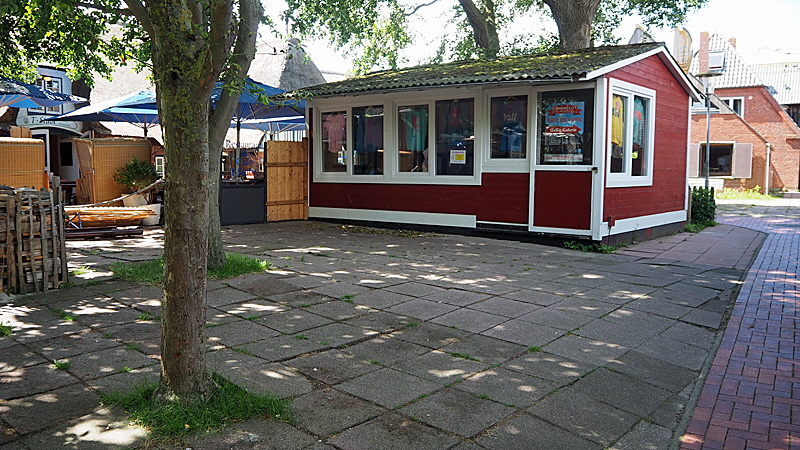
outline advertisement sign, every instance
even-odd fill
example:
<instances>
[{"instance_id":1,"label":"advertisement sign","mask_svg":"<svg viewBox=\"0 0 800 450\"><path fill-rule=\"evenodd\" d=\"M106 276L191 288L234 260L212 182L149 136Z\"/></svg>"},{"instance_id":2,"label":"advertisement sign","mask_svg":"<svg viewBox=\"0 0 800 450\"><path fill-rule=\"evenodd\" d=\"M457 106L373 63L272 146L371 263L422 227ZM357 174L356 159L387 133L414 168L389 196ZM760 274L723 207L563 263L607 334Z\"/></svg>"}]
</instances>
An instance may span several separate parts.
<instances>
[{"instance_id":1,"label":"advertisement sign","mask_svg":"<svg viewBox=\"0 0 800 450\"><path fill-rule=\"evenodd\" d=\"M450 150L450 164L466 164L466 150Z\"/></svg>"},{"instance_id":2,"label":"advertisement sign","mask_svg":"<svg viewBox=\"0 0 800 450\"><path fill-rule=\"evenodd\" d=\"M582 135L584 128L584 101L572 101L570 102L559 102L548 105L545 111L545 134L555 134Z\"/></svg>"}]
</instances>

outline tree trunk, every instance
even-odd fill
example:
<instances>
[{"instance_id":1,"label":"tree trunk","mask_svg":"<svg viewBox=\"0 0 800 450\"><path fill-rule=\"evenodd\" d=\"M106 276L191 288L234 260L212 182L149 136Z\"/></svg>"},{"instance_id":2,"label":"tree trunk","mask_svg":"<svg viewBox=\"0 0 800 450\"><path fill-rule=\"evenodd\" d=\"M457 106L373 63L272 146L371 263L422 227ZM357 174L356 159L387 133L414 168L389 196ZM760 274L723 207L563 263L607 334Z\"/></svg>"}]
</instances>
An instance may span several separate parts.
<instances>
[{"instance_id":1,"label":"tree trunk","mask_svg":"<svg viewBox=\"0 0 800 450\"><path fill-rule=\"evenodd\" d=\"M239 94L224 88L219 101L211 116L209 127L209 209L208 232L208 269L215 269L223 266L226 261L224 245L222 241L219 205L221 161L222 151L226 134L229 129L231 119L238 102ZM235 44L229 70L225 75L223 83L230 86L238 80L242 80L246 77L255 54L256 48L257 28L263 14L260 2L256 0L241 0L239 4L240 20Z\"/></svg>"},{"instance_id":2,"label":"tree trunk","mask_svg":"<svg viewBox=\"0 0 800 450\"><path fill-rule=\"evenodd\" d=\"M211 72L207 43L197 34L192 15L179 0L153 0L148 4L153 30L153 71L164 132L167 173L165 196L164 295L162 300L161 373L161 395L185 403L207 398L215 387L206 368L204 335L206 296L206 270L208 215L208 135L209 99L215 78Z\"/></svg>"},{"instance_id":3,"label":"tree trunk","mask_svg":"<svg viewBox=\"0 0 800 450\"><path fill-rule=\"evenodd\" d=\"M562 50L574 50L591 47L591 34L593 21L601 0L543 0L550 8L559 30L560 46Z\"/></svg>"},{"instance_id":4,"label":"tree trunk","mask_svg":"<svg viewBox=\"0 0 800 450\"><path fill-rule=\"evenodd\" d=\"M481 58L496 58L499 52L499 39L496 26L496 18L495 5L493 0L483 0L479 8L472 0L458 0L465 13L472 28L475 43L481 54Z\"/></svg>"}]
</instances>

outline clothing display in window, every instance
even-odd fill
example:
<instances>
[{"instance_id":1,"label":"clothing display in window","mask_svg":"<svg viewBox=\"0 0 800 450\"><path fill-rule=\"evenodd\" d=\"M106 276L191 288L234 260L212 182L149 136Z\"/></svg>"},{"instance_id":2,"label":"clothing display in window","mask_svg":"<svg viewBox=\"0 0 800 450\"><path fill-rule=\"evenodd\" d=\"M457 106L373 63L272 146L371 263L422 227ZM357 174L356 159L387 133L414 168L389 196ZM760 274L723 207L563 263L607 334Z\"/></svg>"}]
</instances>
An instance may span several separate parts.
<instances>
[{"instance_id":1,"label":"clothing display in window","mask_svg":"<svg viewBox=\"0 0 800 450\"><path fill-rule=\"evenodd\" d=\"M527 117L527 96L514 97L494 98L491 101L492 139L492 158L525 158L527 133L526 129Z\"/></svg>"},{"instance_id":2,"label":"clothing display in window","mask_svg":"<svg viewBox=\"0 0 800 450\"><path fill-rule=\"evenodd\" d=\"M334 153L341 152L345 138L345 132L346 120L345 116L337 112L337 113L324 114L324 122L323 124L328 143L328 151Z\"/></svg>"},{"instance_id":3,"label":"clothing display in window","mask_svg":"<svg viewBox=\"0 0 800 450\"><path fill-rule=\"evenodd\" d=\"M624 128L625 106L625 101L620 95L614 95L612 102L612 138L611 140L612 144L622 147L624 142Z\"/></svg>"},{"instance_id":4,"label":"clothing display in window","mask_svg":"<svg viewBox=\"0 0 800 450\"><path fill-rule=\"evenodd\" d=\"M647 129L646 124L646 108L645 104L646 100L638 96L634 96L633 138L632 141L634 146L645 147L646 143L646 133Z\"/></svg>"},{"instance_id":5,"label":"clothing display in window","mask_svg":"<svg viewBox=\"0 0 800 450\"><path fill-rule=\"evenodd\" d=\"M405 124L406 142L406 149L414 151L421 151L425 150L427 142L428 112L426 108L416 108L401 112L401 121Z\"/></svg>"}]
</instances>

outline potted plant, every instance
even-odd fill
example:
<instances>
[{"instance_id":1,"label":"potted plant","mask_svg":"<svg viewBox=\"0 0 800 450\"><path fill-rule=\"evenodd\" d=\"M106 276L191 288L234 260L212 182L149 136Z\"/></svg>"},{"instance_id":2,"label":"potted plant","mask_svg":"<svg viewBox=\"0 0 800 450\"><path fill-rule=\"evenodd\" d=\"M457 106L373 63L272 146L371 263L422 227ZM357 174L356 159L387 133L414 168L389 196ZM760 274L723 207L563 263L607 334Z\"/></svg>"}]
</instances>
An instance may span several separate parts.
<instances>
[{"instance_id":1,"label":"potted plant","mask_svg":"<svg viewBox=\"0 0 800 450\"><path fill-rule=\"evenodd\" d=\"M135 193L155 182L158 176L154 166L146 161L139 160L135 157L130 161L118 169L113 176L113 180L124 187L130 193ZM125 197L123 200L124 206L147 206L155 212L156 216L151 216L143 220L143 225L157 225L160 218L160 204L149 204L150 192L144 192Z\"/></svg>"}]
</instances>

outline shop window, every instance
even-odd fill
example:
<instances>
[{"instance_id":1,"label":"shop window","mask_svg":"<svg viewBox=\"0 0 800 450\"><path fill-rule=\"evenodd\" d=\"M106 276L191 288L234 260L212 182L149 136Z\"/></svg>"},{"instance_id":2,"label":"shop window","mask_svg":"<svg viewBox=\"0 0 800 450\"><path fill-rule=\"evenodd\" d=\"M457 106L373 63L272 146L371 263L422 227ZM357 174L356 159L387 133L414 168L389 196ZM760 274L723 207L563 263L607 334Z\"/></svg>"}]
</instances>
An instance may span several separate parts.
<instances>
[{"instance_id":1,"label":"shop window","mask_svg":"<svg viewBox=\"0 0 800 450\"><path fill-rule=\"evenodd\" d=\"M594 103L593 98L594 90L574 90L564 91L545 92L540 94L539 123L540 134L539 165L592 165L592 147L593 135L592 131Z\"/></svg>"},{"instance_id":2,"label":"shop window","mask_svg":"<svg viewBox=\"0 0 800 450\"><path fill-rule=\"evenodd\" d=\"M527 158L527 121L528 99L527 95L517 96L493 97L490 102L491 126L491 159L504 159Z\"/></svg>"},{"instance_id":3,"label":"shop window","mask_svg":"<svg viewBox=\"0 0 800 450\"><path fill-rule=\"evenodd\" d=\"M347 172L346 133L346 111L335 111L331 112L322 113L322 138L323 172Z\"/></svg>"},{"instance_id":4,"label":"shop window","mask_svg":"<svg viewBox=\"0 0 800 450\"><path fill-rule=\"evenodd\" d=\"M399 161L398 168L400 172L413 172L428 173L428 139L429 105L398 106L398 145Z\"/></svg>"},{"instance_id":5,"label":"shop window","mask_svg":"<svg viewBox=\"0 0 800 450\"><path fill-rule=\"evenodd\" d=\"M473 175L474 165L474 121L475 103L473 99L456 99L436 101L436 175Z\"/></svg>"},{"instance_id":6,"label":"shop window","mask_svg":"<svg viewBox=\"0 0 800 450\"><path fill-rule=\"evenodd\" d=\"M384 106L370 106L368 107L353 107L352 112L353 156L353 175L378 175L383 174L384 134Z\"/></svg>"},{"instance_id":7,"label":"shop window","mask_svg":"<svg viewBox=\"0 0 800 450\"><path fill-rule=\"evenodd\" d=\"M653 140L655 91L612 79L611 84L611 95L609 109L609 133L608 186L639 186L652 184Z\"/></svg>"}]
</instances>

